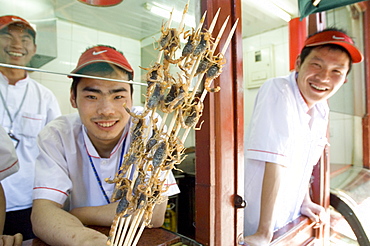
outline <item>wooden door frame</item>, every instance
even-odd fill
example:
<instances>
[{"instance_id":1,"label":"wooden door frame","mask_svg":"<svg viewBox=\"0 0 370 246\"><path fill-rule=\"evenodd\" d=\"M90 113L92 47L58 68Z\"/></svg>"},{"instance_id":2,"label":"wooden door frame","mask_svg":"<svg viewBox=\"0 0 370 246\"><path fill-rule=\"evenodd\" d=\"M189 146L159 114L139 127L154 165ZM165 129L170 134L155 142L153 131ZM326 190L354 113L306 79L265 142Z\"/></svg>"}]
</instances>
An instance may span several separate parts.
<instances>
[{"instance_id":1,"label":"wooden door frame","mask_svg":"<svg viewBox=\"0 0 370 246\"><path fill-rule=\"evenodd\" d=\"M364 32L364 52L365 84L365 96L366 100L365 101L366 111L364 116L362 120L363 132L363 167L370 170L370 3L369 1L361 2L365 7L363 22Z\"/></svg>"},{"instance_id":2,"label":"wooden door frame","mask_svg":"<svg viewBox=\"0 0 370 246\"><path fill-rule=\"evenodd\" d=\"M219 85L222 89L216 93L209 93L204 102L204 109L202 119L204 123L201 130L196 131L196 175L195 194L196 214L195 218L196 240L205 245L237 245L237 236L243 232L243 209L235 209L234 200L236 194L243 195L243 188L244 138L244 122L243 79L241 17L241 0L201 0L201 13L207 11L205 26L208 27L219 7L221 8L218 21L213 32L213 36L217 35L226 17L231 16L224 33L229 33L233 24L239 17L239 23L232 40L225 54L226 63L223 67L223 71L219 78L214 81L215 85ZM222 48L226 40L227 35L222 36L217 53Z\"/></svg>"}]
</instances>

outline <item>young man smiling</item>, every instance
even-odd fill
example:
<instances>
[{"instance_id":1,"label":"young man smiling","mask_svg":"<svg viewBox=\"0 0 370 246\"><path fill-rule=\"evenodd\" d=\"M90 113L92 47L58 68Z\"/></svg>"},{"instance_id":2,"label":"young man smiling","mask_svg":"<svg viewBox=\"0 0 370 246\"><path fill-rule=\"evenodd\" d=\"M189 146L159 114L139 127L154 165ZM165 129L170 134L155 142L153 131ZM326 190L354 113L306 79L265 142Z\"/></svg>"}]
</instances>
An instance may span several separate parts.
<instances>
[{"instance_id":1,"label":"young man smiling","mask_svg":"<svg viewBox=\"0 0 370 246\"><path fill-rule=\"evenodd\" d=\"M114 189L114 184L105 183L104 178L113 178L118 170L129 147L132 139L131 130L133 123L130 116L123 106L124 104L136 114L142 112L143 107L132 107L132 84L110 81L98 78L85 78L73 77L70 100L73 107L78 109L78 113L60 117L52 122L40 133L38 143L41 151L36 164L36 175L34 191L34 202L32 214L32 221L35 234L50 245L106 245L107 237L103 234L83 225L92 225L111 226L116 211L117 202L111 204L110 199ZM100 45L86 50L81 56L77 66L72 72L92 76L127 81L133 79L133 69L123 55L112 47ZM155 205L151 222L154 227L162 226L167 202ZM179 192L175 179L171 173L164 183L169 189L162 194L165 197ZM160 125L160 117L156 115L157 121Z\"/></svg>"},{"instance_id":2,"label":"young man smiling","mask_svg":"<svg viewBox=\"0 0 370 246\"><path fill-rule=\"evenodd\" d=\"M267 81L261 86L256 99L250 125L247 133L245 151L245 199L249 205L245 208L244 245L257 246L268 245L272 239L274 230L279 229L302 214L308 217L319 225L325 222L326 214L324 208L312 202L308 189L313 167L318 161L327 142L326 135L329 112L327 101L346 82L348 73L353 63L361 62L363 58L359 50L355 47L352 39L342 31L332 28L316 33L306 40L300 55L296 61L296 70L286 77L274 78Z\"/></svg>"},{"instance_id":3,"label":"young man smiling","mask_svg":"<svg viewBox=\"0 0 370 246\"><path fill-rule=\"evenodd\" d=\"M19 161L20 168L18 172L2 181L6 198L6 217L4 233L9 234L22 233L25 239L34 238L32 230L30 218L32 203L32 189L34 181L34 162L39 152L36 143L36 138L41 129L49 122L61 114L57 100L53 93L47 88L30 78L26 70L0 66L0 123L10 136L14 143ZM35 43L36 33L32 26L24 19L17 16L8 16L0 16L0 62L8 65L27 66L36 52L36 45Z\"/></svg>"}]
</instances>

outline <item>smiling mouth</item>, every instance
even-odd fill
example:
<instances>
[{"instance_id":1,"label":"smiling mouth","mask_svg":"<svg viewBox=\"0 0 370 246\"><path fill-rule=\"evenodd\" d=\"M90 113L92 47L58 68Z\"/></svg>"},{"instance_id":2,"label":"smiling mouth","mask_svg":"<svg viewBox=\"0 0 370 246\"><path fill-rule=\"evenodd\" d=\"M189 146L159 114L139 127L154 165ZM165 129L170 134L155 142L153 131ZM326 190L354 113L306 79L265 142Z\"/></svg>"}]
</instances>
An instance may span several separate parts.
<instances>
[{"instance_id":1,"label":"smiling mouth","mask_svg":"<svg viewBox=\"0 0 370 246\"><path fill-rule=\"evenodd\" d=\"M97 122L96 124L102 127L107 128L111 127L117 123L117 121L113 121L115 122Z\"/></svg>"},{"instance_id":2,"label":"smiling mouth","mask_svg":"<svg viewBox=\"0 0 370 246\"><path fill-rule=\"evenodd\" d=\"M317 90L321 91L325 91L329 89L328 88L320 87L316 85L312 84L310 84L310 86Z\"/></svg>"},{"instance_id":3,"label":"smiling mouth","mask_svg":"<svg viewBox=\"0 0 370 246\"><path fill-rule=\"evenodd\" d=\"M24 54L16 52L9 52L7 53L11 56L17 57L21 57L25 55Z\"/></svg>"}]
</instances>

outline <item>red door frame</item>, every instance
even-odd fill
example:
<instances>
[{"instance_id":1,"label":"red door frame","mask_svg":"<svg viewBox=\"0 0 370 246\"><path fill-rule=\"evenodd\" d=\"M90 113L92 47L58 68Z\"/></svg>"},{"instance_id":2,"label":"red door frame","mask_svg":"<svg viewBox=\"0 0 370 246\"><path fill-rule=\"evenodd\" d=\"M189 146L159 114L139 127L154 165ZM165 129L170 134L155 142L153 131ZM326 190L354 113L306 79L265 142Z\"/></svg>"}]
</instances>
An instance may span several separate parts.
<instances>
[{"instance_id":1,"label":"red door frame","mask_svg":"<svg viewBox=\"0 0 370 246\"><path fill-rule=\"evenodd\" d=\"M363 167L369 169L370 169L370 111L370 54L370 2L368 1L360 3L363 4L365 9L363 18L364 38L364 54L365 82L365 91L366 99L365 103L366 107L366 112L362 120L363 130Z\"/></svg>"},{"instance_id":2,"label":"red door frame","mask_svg":"<svg viewBox=\"0 0 370 246\"><path fill-rule=\"evenodd\" d=\"M213 36L217 35L226 17L230 15L230 20L218 47L223 47L227 36L236 20L239 18L239 23L225 56L227 61L219 78L213 82L218 85L222 88L218 93L209 93L204 102L205 106L202 117L205 121L200 131L196 131L196 182L195 186L196 216L195 220L196 232L196 240L205 245L218 245L229 246L236 245L237 237L243 230L243 210L234 208L234 196L243 192L244 134L243 81L241 17L241 0L201 0L201 12L207 11L206 28L210 25L214 15L220 6L221 9L217 24L213 32Z\"/></svg>"}]
</instances>

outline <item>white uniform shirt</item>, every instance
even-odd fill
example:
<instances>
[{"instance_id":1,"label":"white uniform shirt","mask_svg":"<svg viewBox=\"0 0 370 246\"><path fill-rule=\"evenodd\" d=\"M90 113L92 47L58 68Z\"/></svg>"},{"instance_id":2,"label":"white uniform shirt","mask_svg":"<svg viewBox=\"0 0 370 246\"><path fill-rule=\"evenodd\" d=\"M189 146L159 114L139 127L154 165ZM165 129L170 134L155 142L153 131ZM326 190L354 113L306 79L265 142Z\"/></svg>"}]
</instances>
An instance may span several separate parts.
<instances>
[{"instance_id":1,"label":"white uniform shirt","mask_svg":"<svg viewBox=\"0 0 370 246\"><path fill-rule=\"evenodd\" d=\"M38 141L40 149L40 153L36 163L36 175L33 199L48 199L63 205L68 197L70 204L70 210L76 207L89 206L98 206L108 204L100 187L89 159L89 155L92 160L108 198L110 198L114 188L114 184L109 184L104 181L105 178L114 178L117 171L122 154L127 152L131 141L131 135L129 132L126 142L124 137L129 128L125 130L119 142L112 151L110 158L100 158L97 152L88 138L80 119L77 113L57 118L41 131ZM168 196L180 193L173 175L172 171L164 184L170 188L163 195ZM132 110L136 114L142 111L142 107L133 107ZM122 153L122 148L125 141L124 153ZM134 124L130 120L130 127Z\"/></svg>"},{"instance_id":2,"label":"white uniform shirt","mask_svg":"<svg viewBox=\"0 0 370 246\"><path fill-rule=\"evenodd\" d=\"M6 106L0 99L0 123L8 133L10 130L20 141L16 149L20 167L18 172L2 181L2 183L7 201L7 211L26 209L32 207L32 191L34 180L34 162L39 152L36 142L37 135L46 124L61 114L57 99L51 91L28 76L24 79L19 81L14 85L9 85L6 77L0 72L0 91L6 103ZM6 107L8 108L14 124L12 124L7 112ZM20 110L16 117L14 118L18 110ZM22 103L24 97L24 102Z\"/></svg>"},{"instance_id":3,"label":"white uniform shirt","mask_svg":"<svg viewBox=\"0 0 370 246\"><path fill-rule=\"evenodd\" d=\"M284 166L281 188L277 203L276 220L275 229L279 229L299 216L303 199L307 192L313 167L318 161L327 142L326 134L328 121L329 109L326 102L317 103L308 115L308 107L300 93L295 78L295 71L288 76L271 79L265 82L259 90L254 107L250 125L247 132L245 150L245 199L248 204L245 210L245 221L244 230L245 236L254 234L258 227L260 215L260 202L265 162L271 162Z\"/></svg>"},{"instance_id":4,"label":"white uniform shirt","mask_svg":"<svg viewBox=\"0 0 370 246\"><path fill-rule=\"evenodd\" d=\"M8 176L18 171L19 167L18 159L16 153L14 146L8 135L2 127L0 125L0 143L1 141L0 148L0 181L7 177Z\"/></svg>"}]
</instances>

